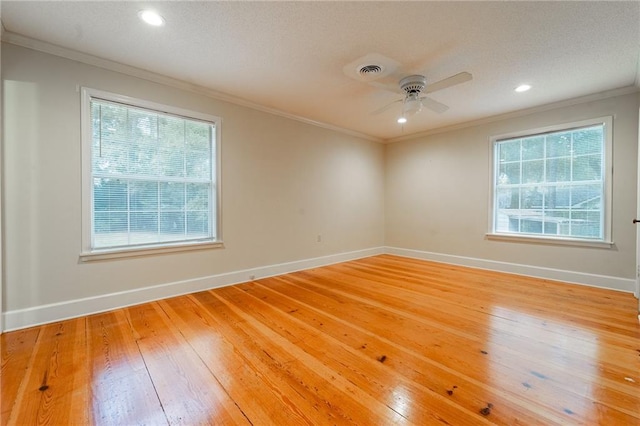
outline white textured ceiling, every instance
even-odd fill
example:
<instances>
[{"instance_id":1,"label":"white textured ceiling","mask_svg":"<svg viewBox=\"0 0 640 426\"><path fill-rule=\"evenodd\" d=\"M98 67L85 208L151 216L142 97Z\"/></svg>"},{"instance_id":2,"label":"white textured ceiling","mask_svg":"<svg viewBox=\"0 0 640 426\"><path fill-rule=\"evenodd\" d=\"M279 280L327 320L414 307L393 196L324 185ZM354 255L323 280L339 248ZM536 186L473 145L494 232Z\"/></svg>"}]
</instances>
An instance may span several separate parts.
<instances>
[{"instance_id":1,"label":"white textured ceiling","mask_svg":"<svg viewBox=\"0 0 640 426\"><path fill-rule=\"evenodd\" d=\"M185 1L163 2L71 2L55 1L39 2L3 0L0 11L6 39L15 34L150 71L211 89L260 106L384 139L388 139L617 88L639 85L640 29L640 2L211 2ZM371 112L402 96L346 76L342 67L373 52L400 63L400 74L422 73L431 83L466 70L474 80L433 93L430 97L451 107L441 115L425 109L403 126L396 123L401 105L374 116ZM138 19L137 12L144 8L153 8L166 18L166 25L159 28L149 27ZM524 81L534 88L520 95L512 90Z\"/></svg>"}]
</instances>

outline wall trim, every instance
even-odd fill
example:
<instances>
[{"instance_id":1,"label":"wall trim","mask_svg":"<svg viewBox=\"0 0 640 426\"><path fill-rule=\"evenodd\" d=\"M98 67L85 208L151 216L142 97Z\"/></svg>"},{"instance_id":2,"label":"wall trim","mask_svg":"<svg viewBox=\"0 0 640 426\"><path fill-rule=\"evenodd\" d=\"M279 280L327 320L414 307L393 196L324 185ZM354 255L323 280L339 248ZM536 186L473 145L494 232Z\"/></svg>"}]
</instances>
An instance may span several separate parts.
<instances>
[{"instance_id":1,"label":"wall trim","mask_svg":"<svg viewBox=\"0 0 640 426\"><path fill-rule=\"evenodd\" d=\"M251 281L251 277L257 279L280 275L293 272L377 255L384 253L384 246L289 262L241 270L193 279L168 283L132 290L106 294L85 298L8 311L3 313L3 331L11 331L82 316L94 314L185 294Z\"/></svg>"},{"instance_id":2,"label":"wall trim","mask_svg":"<svg viewBox=\"0 0 640 426\"><path fill-rule=\"evenodd\" d=\"M260 105L254 102L205 87L143 69L88 54L8 31L3 31L0 35L1 41L7 43L56 56L119 73L206 96L218 100L238 105L325 129L379 143L385 140L374 136L311 119L276 109Z\"/></svg>"},{"instance_id":3,"label":"wall trim","mask_svg":"<svg viewBox=\"0 0 640 426\"><path fill-rule=\"evenodd\" d=\"M3 332L16 330L117 309L167 298L241 283L257 279L265 278L382 254L387 254L442 263L559 281L631 293L635 292L635 280L622 278L497 261L387 246L384 246L265 266L235 271L193 279L168 283L137 289L9 311L2 313Z\"/></svg>"},{"instance_id":4,"label":"wall trim","mask_svg":"<svg viewBox=\"0 0 640 426\"><path fill-rule=\"evenodd\" d=\"M483 259L401 248L387 246L384 253L406 257L443 263L514 274L571 283L600 288L625 292L634 293L635 279L630 279L564 270Z\"/></svg>"},{"instance_id":5,"label":"wall trim","mask_svg":"<svg viewBox=\"0 0 640 426\"><path fill-rule=\"evenodd\" d=\"M85 53L8 31L0 20L1 27L0 36L0 41L18 46L64 58L153 82L207 96L211 98L227 102L296 121L371 141L386 144L410 140L451 131L459 130L563 107L634 93L640 93L640 58L638 64L638 70L634 83L630 86L623 87L515 111L490 116L474 120L391 138L381 138L330 124L310 119L305 117L257 104L251 101L198 85L143 69Z\"/></svg>"},{"instance_id":6,"label":"wall trim","mask_svg":"<svg viewBox=\"0 0 640 426\"><path fill-rule=\"evenodd\" d=\"M474 120L414 133L398 137L388 139L383 143L388 144L421 138L429 136L478 126L492 123L526 116L547 111L601 100L636 93L640 93L640 86L632 85L587 95L523 109L490 116Z\"/></svg>"}]
</instances>

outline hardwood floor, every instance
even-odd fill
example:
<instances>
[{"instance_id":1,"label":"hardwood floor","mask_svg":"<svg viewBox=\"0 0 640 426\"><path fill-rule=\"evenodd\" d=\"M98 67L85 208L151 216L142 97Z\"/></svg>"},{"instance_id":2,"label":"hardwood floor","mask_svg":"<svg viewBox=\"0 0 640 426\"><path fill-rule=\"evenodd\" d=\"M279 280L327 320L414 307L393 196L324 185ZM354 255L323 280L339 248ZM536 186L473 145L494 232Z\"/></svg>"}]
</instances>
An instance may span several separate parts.
<instances>
[{"instance_id":1,"label":"hardwood floor","mask_svg":"<svg viewBox=\"0 0 640 426\"><path fill-rule=\"evenodd\" d=\"M2 334L1 421L3 425L72 424L129 425L138 424L252 424L256 425L333 424L385 425L390 424L508 425L565 424L640 425L640 335L635 298L630 294L390 256L382 255L165 300L28 329Z\"/></svg>"}]
</instances>

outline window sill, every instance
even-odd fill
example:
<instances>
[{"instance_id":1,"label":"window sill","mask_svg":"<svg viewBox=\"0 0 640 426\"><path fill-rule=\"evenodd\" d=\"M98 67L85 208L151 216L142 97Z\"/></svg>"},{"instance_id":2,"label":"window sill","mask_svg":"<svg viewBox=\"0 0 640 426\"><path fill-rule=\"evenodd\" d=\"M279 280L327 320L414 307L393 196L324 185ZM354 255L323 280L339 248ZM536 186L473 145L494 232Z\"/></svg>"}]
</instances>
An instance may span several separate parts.
<instances>
[{"instance_id":1,"label":"window sill","mask_svg":"<svg viewBox=\"0 0 640 426\"><path fill-rule=\"evenodd\" d=\"M535 244L550 245L573 246L581 247L604 248L610 249L614 247L614 242L610 241L597 241L562 238L558 238L542 237L526 235L515 235L487 233L486 236L487 240Z\"/></svg>"},{"instance_id":2,"label":"window sill","mask_svg":"<svg viewBox=\"0 0 640 426\"><path fill-rule=\"evenodd\" d=\"M174 245L148 246L146 247L126 248L99 250L88 252L82 252L79 257L81 262L89 262L123 258L127 258L171 253L180 252L219 248L225 247L222 241L207 241L205 242L182 243Z\"/></svg>"}]
</instances>

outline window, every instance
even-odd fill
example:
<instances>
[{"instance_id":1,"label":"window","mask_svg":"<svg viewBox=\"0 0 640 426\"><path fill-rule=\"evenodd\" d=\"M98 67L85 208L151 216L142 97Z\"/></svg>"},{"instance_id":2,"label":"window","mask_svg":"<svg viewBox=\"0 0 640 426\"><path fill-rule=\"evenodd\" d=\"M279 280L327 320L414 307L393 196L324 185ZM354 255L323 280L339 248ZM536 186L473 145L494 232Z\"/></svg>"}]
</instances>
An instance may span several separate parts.
<instances>
[{"instance_id":1,"label":"window","mask_svg":"<svg viewBox=\"0 0 640 426\"><path fill-rule=\"evenodd\" d=\"M526 133L492 138L494 154L492 235L511 236L522 236L569 241L598 242L610 243L611 117L532 131Z\"/></svg>"},{"instance_id":2,"label":"window","mask_svg":"<svg viewBox=\"0 0 640 426\"><path fill-rule=\"evenodd\" d=\"M218 242L218 146L220 126L219 118L90 89L83 89L83 254L99 254L137 250L164 248L194 247Z\"/></svg>"}]
</instances>

